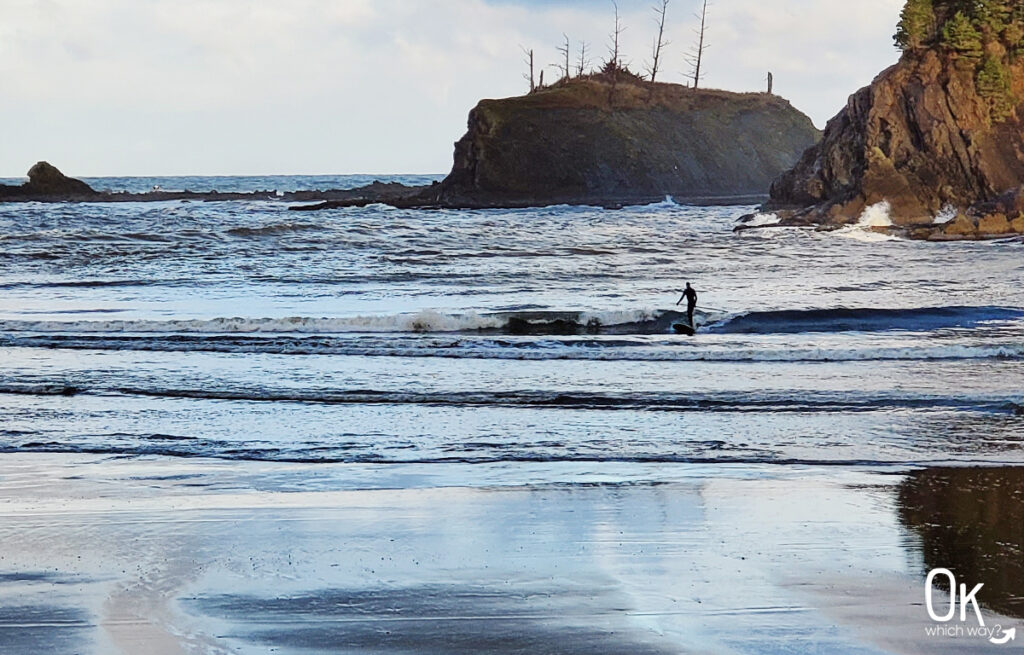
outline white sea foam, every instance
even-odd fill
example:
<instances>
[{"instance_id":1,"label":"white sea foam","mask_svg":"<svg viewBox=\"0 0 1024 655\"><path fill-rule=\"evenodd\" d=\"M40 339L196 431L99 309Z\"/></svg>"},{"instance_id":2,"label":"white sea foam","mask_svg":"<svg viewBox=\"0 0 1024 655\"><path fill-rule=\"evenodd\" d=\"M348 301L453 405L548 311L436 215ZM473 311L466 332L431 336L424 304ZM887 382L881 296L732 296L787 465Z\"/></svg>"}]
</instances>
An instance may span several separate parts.
<instances>
[{"instance_id":1,"label":"white sea foam","mask_svg":"<svg viewBox=\"0 0 1024 655\"><path fill-rule=\"evenodd\" d=\"M878 231L893 226L891 218L891 205L887 200L868 207L864 210L856 224L839 229L834 233L843 237L870 243L899 240L897 236Z\"/></svg>"},{"instance_id":2,"label":"white sea foam","mask_svg":"<svg viewBox=\"0 0 1024 655\"><path fill-rule=\"evenodd\" d=\"M953 221L957 217L959 210L952 205L946 204L934 219L933 224L938 225L944 225Z\"/></svg>"},{"instance_id":3,"label":"white sea foam","mask_svg":"<svg viewBox=\"0 0 1024 655\"><path fill-rule=\"evenodd\" d=\"M137 320L85 321L0 321L0 332L99 334L115 333L138 334L258 334L325 334L355 332L451 332L502 327L504 320L496 316L482 316L476 313L448 314L429 310L411 314L330 318L297 317L279 318L218 318L206 320L181 320L159 321Z\"/></svg>"},{"instance_id":4,"label":"white sea foam","mask_svg":"<svg viewBox=\"0 0 1024 655\"><path fill-rule=\"evenodd\" d=\"M866 208L859 219L858 226L865 228L884 228L893 226L891 218L891 205L888 201L884 201Z\"/></svg>"},{"instance_id":5,"label":"white sea foam","mask_svg":"<svg viewBox=\"0 0 1024 655\"><path fill-rule=\"evenodd\" d=\"M655 320L663 313L659 311L648 309L641 309L639 310L629 310L594 312L582 312L579 317L579 324L584 325L595 323L604 326L608 326L623 325L637 323L643 323Z\"/></svg>"},{"instance_id":6,"label":"white sea foam","mask_svg":"<svg viewBox=\"0 0 1024 655\"><path fill-rule=\"evenodd\" d=\"M217 318L206 320L168 320L48 321L0 321L0 332L13 333L65 334L325 334L352 333L449 333L499 329L507 325L511 318L520 317L531 323L541 325L559 320L572 320L584 326L591 324L611 326L652 321L665 313L660 310L640 309L633 310L578 312L487 313L470 312L459 314L448 314L433 310L394 315L372 315L332 318L299 317L277 318Z\"/></svg>"},{"instance_id":7,"label":"white sea foam","mask_svg":"<svg viewBox=\"0 0 1024 655\"><path fill-rule=\"evenodd\" d=\"M781 220L775 213L759 213L749 220L744 222L744 227L760 227L780 224Z\"/></svg>"}]
</instances>

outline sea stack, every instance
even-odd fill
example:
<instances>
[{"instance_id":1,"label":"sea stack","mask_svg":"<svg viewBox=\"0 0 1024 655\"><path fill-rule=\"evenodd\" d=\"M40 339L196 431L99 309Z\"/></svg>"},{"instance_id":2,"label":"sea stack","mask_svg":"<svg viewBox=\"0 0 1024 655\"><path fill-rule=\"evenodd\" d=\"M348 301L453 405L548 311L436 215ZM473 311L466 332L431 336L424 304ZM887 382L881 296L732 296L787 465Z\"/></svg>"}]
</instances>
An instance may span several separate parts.
<instances>
[{"instance_id":1,"label":"sea stack","mask_svg":"<svg viewBox=\"0 0 1024 655\"><path fill-rule=\"evenodd\" d=\"M47 162L43 161L32 166L28 172L29 181L19 186L0 185L0 200L75 200L90 199L99 194L87 184L79 180L65 176L61 171Z\"/></svg>"},{"instance_id":2,"label":"sea stack","mask_svg":"<svg viewBox=\"0 0 1024 655\"><path fill-rule=\"evenodd\" d=\"M778 213L785 224L844 225L858 220L866 208L887 201L894 224L919 238L969 238L1004 235L1023 225L1024 202L1018 189L1024 182L1024 43L1024 5L1015 0L992 0L976 3L947 0L910 0L905 7L895 40L904 53L897 64L881 73L871 85L853 94L845 108L828 123L822 142L807 152L797 166L780 177L771 187L771 199L764 209ZM949 226L933 225L940 214L950 217Z\"/></svg>"},{"instance_id":3,"label":"sea stack","mask_svg":"<svg viewBox=\"0 0 1024 655\"><path fill-rule=\"evenodd\" d=\"M28 172L29 181L23 188L26 194L36 196L63 196L68 197L93 195L97 193L87 184L79 180L68 177L55 167L47 162L43 161L32 166Z\"/></svg>"},{"instance_id":4,"label":"sea stack","mask_svg":"<svg viewBox=\"0 0 1024 655\"><path fill-rule=\"evenodd\" d=\"M651 84L623 70L565 80L522 97L482 101L471 111L467 133L456 145L452 173L430 193L431 203L441 206L512 206L569 203L615 204L672 195L681 200L736 202L745 198L764 199L771 181L792 165L821 136L810 119L778 96L762 93L738 93L690 88L672 84Z\"/></svg>"}]
</instances>

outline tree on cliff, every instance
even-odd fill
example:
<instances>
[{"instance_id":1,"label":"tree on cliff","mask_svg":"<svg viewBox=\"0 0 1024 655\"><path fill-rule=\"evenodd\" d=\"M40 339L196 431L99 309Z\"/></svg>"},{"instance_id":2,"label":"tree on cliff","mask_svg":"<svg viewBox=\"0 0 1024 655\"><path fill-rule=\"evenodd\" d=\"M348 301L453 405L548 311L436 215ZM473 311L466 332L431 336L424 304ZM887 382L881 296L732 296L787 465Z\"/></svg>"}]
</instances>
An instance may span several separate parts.
<instances>
[{"instance_id":1,"label":"tree on cliff","mask_svg":"<svg viewBox=\"0 0 1024 655\"><path fill-rule=\"evenodd\" d=\"M591 61L588 55L589 42L584 41L580 41L580 46L579 55L576 66L577 77L583 77L591 66Z\"/></svg>"},{"instance_id":2,"label":"tree on cliff","mask_svg":"<svg viewBox=\"0 0 1024 655\"><path fill-rule=\"evenodd\" d=\"M993 120L1000 121L1010 116L1014 109L1014 104L1011 89L1010 75L1000 59L990 55L985 60L977 75L977 87L979 95L989 104L990 115Z\"/></svg>"},{"instance_id":3,"label":"tree on cliff","mask_svg":"<svg viewBox=\"0 0 1024 655\"><path fill-rule=\"evenodd\" d=\"M1011 9L1004 0L976 0L973 7L973 22L979 29L991 38L999 38L1005 29L1010 18Z\"/></svg>"},{"instance_id":4,"label":"tree on cliff","mask_svg":"<svg viewBox=\"0 0 1024 655\"><path fill-rule=\"evenodd\" d=\"M972 22L964 12L958 11L945 25L943 29L943 43L951 49L960 54L972 58L981 57L983 51L982 34L973 26Z\"/></svg>"},{"instance_id":5,"label":"tree on cliff","mask_svg":"<svg viewBox=\"0 0 1024 655\"><path fill-rule=\"evenodd\" d=\"M901 13L901 18L895 38L896 46L903 50L918 51L934 40L936 28L936 18L932 0L909 0Z\"/></svg>"},{"instance_id":6,"label":"tree on cliff","mask_svg":"<svg viewBox=\"0 0 1024 655\"><path fill-rule=\"evenodd\" d=\"M524 73L524 77L529 83L530 89L530 93L533 93L537 88L535 77L534 50L530 49L528 51L525 47L520 46L525 56L524 63L528 64L528 73Z\"/></svg>"},{"instance_id":7,"label":"tree on cliff","mask_svg":"<svg viewBox=\"0 0 1024 655\"><path fill-rule=\"evenodd\" d=\"M901 21L896 37L897 44L904 50L914 50L920 45L930 45L936 41L955 51L972 56L978 56L986 43L1001 42L1011 50L1020 46L1024 35L1024 4L1018 0L908 0L901 14Z\"/></svg>"},{"instance_id":8,"label":"tree on cliff","mask_svg":"<svg viewBox=\"0 0 1024 655\"><path fill-rule=\"evenodd\" d=\"M563 33L564 40L563 44L558 47L557 50L563 63L559 63L555 65L561 72L563 80L568 80L572 74L572 70L570 65L571 47L569 36Z\"/></svg>"},{"instance_id":9,"label":"tree on cliff","mask_svg":"<svg viewBox=\"0 0 1024 655\"><path fill-rule=\"evenodd\" d=\"M625 29L622 24L621 17L617 0L612 0L614 11L614 28L610 36L609 53L610 57L605 66L606 70L616 71L622 68L621 61L621 52L620 48L621 36Z\"/></svg>"},{"instance_id":10,"label":"tree on cliff","mask_svg":"<svg viewBox=\"0 0 1024 655\"><path fill-rule=\"evenodd\" d=\"M705 42L708 0L703 0L702 8L701 12L697 15L700 21L700 27L697 31L698 41L696 45L692 48L687 59L691 66L691 76L693 80L693 87L698 88L703 77L702 69L703 55L706 50L709 46Z\"/></svg>"},{"instance_id":11,"label":"tree on cliff","mask_svg":"<svg viewBox=\"0 0 1024 655\"><path fill-rule=\"evenodd\" d=\"M653 7L656 16L655 21L657 25L658 29L657 35L654 41L652 52L652 59L647 68L652 83L656 81L657 75L660 70L661 58L663 49L669 44L664 37L667 10L670 0L661 0L660 6Z\"/></svg>"}]
</instances>

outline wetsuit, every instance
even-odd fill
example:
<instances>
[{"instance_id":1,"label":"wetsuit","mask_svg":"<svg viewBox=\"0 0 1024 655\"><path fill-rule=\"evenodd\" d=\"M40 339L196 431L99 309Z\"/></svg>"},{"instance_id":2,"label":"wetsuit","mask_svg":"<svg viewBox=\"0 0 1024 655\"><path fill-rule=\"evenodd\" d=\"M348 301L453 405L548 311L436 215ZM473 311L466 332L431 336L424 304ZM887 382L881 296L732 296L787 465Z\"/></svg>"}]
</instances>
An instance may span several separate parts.
<instances>
[{"instance_id":1,"label":"wetsuit","mask_svg":"<svg viewBox=\"0 0 1024 655\"><path fill-rule=\"evenodd\" d=\"M684 297L687 301L687 314L689 323L691 327L695 327L694 322L694 314L698 298L698 294L692 287L688 287L684 293Z\"/></svg>"}]
</instances>

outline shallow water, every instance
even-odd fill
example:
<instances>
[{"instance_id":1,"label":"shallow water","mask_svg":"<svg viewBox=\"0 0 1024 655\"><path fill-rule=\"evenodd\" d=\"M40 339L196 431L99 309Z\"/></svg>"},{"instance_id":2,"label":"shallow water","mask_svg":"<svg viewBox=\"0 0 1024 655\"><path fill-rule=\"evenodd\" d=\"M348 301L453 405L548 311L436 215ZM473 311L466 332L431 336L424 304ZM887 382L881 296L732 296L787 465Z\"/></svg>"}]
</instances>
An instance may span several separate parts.
<instances>
[{"instance_id":1,"label":"shallow water","mask_svg":"<svg viewBox=\"0 0 1024 655\"><path fill-rule=\"evenodd\" d=\"M37 450L320 462L577 461L742 462L912 465L1022 462L1019 433L1024 396L1024 297L1020 240L953 244L865 240L866 232L819 233L788 228L733 234L734 219L750 208L695 208L666 203L615 211L580 206L508 211L424 212L380 207L296 214L283 202L35 205L0 205L0 405L5 416L0 447L9 452ZM359 178L111 179L92 182L102 188L282 189L366 183ZM673 303L687 280L701 291L698 337L675 336L671 325L684 319Z\"/></svg>"}]
</instances>

